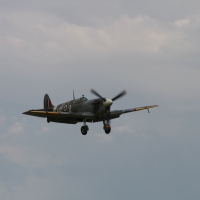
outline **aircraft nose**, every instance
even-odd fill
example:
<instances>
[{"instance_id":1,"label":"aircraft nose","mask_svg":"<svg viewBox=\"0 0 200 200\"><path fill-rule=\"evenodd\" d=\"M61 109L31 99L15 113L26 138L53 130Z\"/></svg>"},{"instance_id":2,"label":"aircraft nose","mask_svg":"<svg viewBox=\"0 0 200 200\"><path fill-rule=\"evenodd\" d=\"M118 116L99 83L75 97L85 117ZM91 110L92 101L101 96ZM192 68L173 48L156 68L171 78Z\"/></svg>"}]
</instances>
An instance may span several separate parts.
<instances>
[{"instance_id":1,"label":"aircraft nose","mask_svg":"<svg viewBox=\"0 0 200 200\"><path fill-rule=\"evenodd\" d=\"M110 107L113 103L114 102L110 99L106 98L106 101L103 102L103 105L106 107Z\"/></svg>"}]
</instances>

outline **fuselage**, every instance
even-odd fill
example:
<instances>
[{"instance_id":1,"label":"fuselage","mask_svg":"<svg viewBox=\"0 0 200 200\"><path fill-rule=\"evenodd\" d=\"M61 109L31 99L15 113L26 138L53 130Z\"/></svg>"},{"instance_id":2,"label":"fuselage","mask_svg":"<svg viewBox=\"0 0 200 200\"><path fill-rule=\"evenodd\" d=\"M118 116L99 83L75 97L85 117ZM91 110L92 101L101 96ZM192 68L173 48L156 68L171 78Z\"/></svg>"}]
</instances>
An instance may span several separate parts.
<instances>
[{"instance_id":1,"label":"fuselage","mask_svg":"<svg viewBox=\"0 0 200 200\"><path fill-rule=\"evenodd\" d=\"M80 112L88 112L92 113L96 115L96 114L100 115L105 113L106 112L105 107L103 104L103 102L100 98L89 100L87 98L83 97L80 98L72 100L66 102L53 107L53 111L56 112L71 112L75 113ZM98 112L99 111L101 112Z\"/></svg>"},{"instance_id":2,"label":"fuselage","mask_svg":"<svg viewBox=\"0 0 200 200\"><path fill-rule=\"evenodd\" d=\"M70 123L74 124L78 122L82 122L84 120L88 122L96 122L101 121L105 119L105 114L109 112L110 112L110 108L112 104L112 100L107 98L101 99L103 98L98 98L90 100L89 100L83 96L83 97L65 102L56 106L53 106L49 97L45 95L46 100L43 101L47 103L43 105L47 105L47 109L43 109L46 111L50 111L62 113L65 112L69 114L76 114L77 117L67 117L64 119L62 119L55 117L52 118L51 116L48 117L48 121L58 122L63 123ZM81 117L84 115L90 116L85 118ZM51 104L51 108L49 108L50 106Z\"/></svg>"}]
</instances>

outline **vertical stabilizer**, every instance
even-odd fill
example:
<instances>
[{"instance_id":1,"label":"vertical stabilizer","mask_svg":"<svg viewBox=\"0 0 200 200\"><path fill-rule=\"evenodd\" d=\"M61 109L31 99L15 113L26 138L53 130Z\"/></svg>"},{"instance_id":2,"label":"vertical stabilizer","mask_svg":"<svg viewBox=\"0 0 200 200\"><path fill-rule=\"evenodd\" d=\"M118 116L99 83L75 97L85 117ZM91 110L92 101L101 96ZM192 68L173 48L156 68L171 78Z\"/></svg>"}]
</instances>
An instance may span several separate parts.
<instances>
[{"instance_id":1,"label":"vertical stabilizer","mask_svg":"<svg viewBox=\"0 0 200 200\"><path fill-rule=\"evenodd\" d=\"M54 109L52 108L54 107L49 96L47 95L49 94L45 94L44 99L44 110Z\"/></svg>"}]
</instances>

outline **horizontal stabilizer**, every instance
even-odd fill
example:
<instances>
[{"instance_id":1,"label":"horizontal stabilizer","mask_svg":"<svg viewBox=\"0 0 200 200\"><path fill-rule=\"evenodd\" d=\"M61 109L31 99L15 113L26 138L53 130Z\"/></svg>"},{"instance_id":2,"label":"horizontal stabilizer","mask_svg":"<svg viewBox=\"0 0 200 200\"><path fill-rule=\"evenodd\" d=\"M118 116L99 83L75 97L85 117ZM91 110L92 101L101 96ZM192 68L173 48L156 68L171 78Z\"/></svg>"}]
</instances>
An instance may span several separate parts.
<instances>
[{"instance_id":1,"label":"horizontal stabilizer","mask_svg":"<svg viewBox=\"0 0 200 200\"><path fill-rule=\"evenodd\" d=\"M51 112L50 110L50 112L42 110L29 110L29 111L22 113L24 114L33 116L46 118L47 117L51 117L63 119L68 118L79 118L92 119L96 116L92 113L88 112L79 113L75 113L71 112L72 113L64 112Z\"/></svg>"}]
</instances>

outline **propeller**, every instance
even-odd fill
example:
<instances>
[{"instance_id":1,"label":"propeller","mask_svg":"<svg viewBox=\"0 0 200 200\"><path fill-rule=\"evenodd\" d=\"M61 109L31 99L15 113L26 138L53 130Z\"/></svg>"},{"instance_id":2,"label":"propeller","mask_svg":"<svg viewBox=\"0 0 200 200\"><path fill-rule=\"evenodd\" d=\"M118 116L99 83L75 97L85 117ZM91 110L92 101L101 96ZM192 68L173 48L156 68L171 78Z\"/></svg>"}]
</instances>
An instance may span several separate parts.
<instances>
[{"instance_id":1,"label":"propeller","mask_svg":"<svg viewBox=\"0 0 200 200\"><path fill-rule=\"evenodd\" d=\"M110 99L109 100L114 101L118 99L119 98L120 98L126 94L127 93L126 90L123 90L123 91L114 97L115 98ZM104 101L108 100L108 99L107 99L103 97L97 92L93 89L91 89L90 92L102 99Z\"/></svg>"},{"instance_id":2,"label":"propeller","mask_svg":"<svg viewBox=\"0 0 200 200\"><path fill-rule=\"evenodd\" d=\"M112 97L112 101L118 100L117 99L122 97L123 96L127 93L125 89L124 91L123 91L113 98Z\"/></svg>"},{"instance_id":3,"label":"propeller","mask_svg":"<svg viewBox=\"0 0 200 200\"><path fill-rule=\"evenodd\" d=\"M103 100L103 104L106 108L106 118L107 124L110 124L110 108L114 101L120 98L126 94L127 93L126 90L124 90L114 97L115 98L110 99L102 97L100 94L93 89L91 89L91 93L92 93L97 96Z\"/></svg>"},{"instance_id":4,"label":"propeller","mask_svg":"<svg viewBox=\"0 0 200 200\"><path fill-rule=\"evenodd\" d=\"M106 114L107 112L106 117L107 124L110 124L110 108L109 106L106 110Z\"/></svg>"},{"instance_id":5,"label":"propeller","mask_svg":"<svg viewBox=\"0 0 200 200\"><path fill-rule=\"evenodd\" d=\"M93 89L91 89L90 92L102 99L104 101L106 101L106 99L104 98Z\"/></svg>"}]
</instances>

